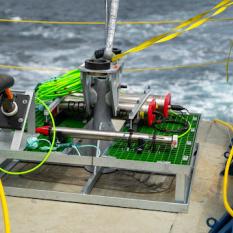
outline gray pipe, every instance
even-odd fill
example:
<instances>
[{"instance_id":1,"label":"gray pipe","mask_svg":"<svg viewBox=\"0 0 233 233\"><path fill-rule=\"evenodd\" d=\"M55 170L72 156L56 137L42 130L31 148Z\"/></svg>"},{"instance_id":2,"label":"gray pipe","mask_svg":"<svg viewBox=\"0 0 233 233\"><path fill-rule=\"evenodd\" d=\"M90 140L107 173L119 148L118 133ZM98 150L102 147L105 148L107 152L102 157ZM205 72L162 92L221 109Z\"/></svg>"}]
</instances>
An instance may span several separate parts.
<instances>
[{"instance_id":1,"label":"gray pipe","mask_svg":"<svg viewBox=\"0 0 233 233\"><path fill-rule=\"evenodd\" d=\"M120 93L119 100L118 110L130 111L132 110L136 102L140 99L140 96L141 95ZM149 111L148 110L149 103L151 102L154 97L156 101L156 103L160 111L160 109L162 110L164 106L164 96L156 95L152 95L148 97L148 98L140 110L140 111L145 112ZM76 96L70 96L66 97L62 103L58 106L62 109L67 109L68 107L68 102L72 102L75 103L81 101L83 101L83 95L82 93L78 93L74 95ZM78 110L78 104L73 104L75 105L71 105L73 110Z\"/></svg>"},{"instance_id":2,"label":"gray pipe","mask_svg":"<svg viewBox=\"0 0 233 233\"><path fill-rule=\"evenodd\" d=\"M162 143L169 144L173 147L177 147L178 141L178 137L177 135L169 136L164 136L156 135L155 140L152 135L141 133L133 133L132 135L128 132L121 132L105 131L101 131L82 129L78 129L63 127L56 127L56 132L76 138L87 139L97 139L107 141L112 141L117 139L128 140L130 137L132 141L133 140L143 139L146 141L153 141L153 140L157 143Z\"/></svg>"}]
</instances>

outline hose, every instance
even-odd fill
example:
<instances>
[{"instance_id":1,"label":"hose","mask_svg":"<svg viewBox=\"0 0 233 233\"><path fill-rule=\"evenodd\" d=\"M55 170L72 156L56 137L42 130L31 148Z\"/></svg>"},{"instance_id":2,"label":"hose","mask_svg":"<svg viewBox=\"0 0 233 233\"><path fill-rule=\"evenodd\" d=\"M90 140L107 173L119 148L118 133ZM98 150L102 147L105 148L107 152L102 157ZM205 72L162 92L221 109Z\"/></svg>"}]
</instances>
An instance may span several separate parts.
<instances>
[{"instance_id":1,"label":"hose","mask_svg":"<svg viewBox=\"0 0 233 233\"><path fill-rule=\"evenodd\" d=\"M228 179L230 166L233 158L233 146L232 146L225 168L224 174L223 185L223 198L224 206L227 212L233 217L233 210L229 203L228 198L228 194L227 196L228 190ZM217 119L216 118L213 122L217 123L229 129L233 132L233 125L224 121Z\"/></svg>"},{"instance_id":2,"label":"hose","mask_svg":"<svg viewBox=\"0 0 233 233\"><path fill-rule=\"evenodd\" d=\"M0 196L2 208L4 222L5 228L5 233L9 233L11 232L10 225L9 215L7 203L5 194L4 190L1 179L0 182Z\"/></svg>"},{"instance_id":3,"label":"hose","mask_svg":"<svg viewBox=\"0 0 233 233\"><path fill-rule=\"evenodd\" d=\"M9 175L23 175L31 173L35 171L41 167L48 159L50 156L55 144L56 134L56 128L55 121L51 112L49 108L45 103L45 102L40 99L41 98L36 97L36 99L39 103L43 105L48 112L51 119L53 130L54 128L53 133L52 142L49 150L46 155L40 163L34 167L28 170L24 171L19 171L21 172L16 171L14 172L6 170L2 168L0 168L0 171Z\"/></svg>"},{"instance_id":4,"label":"hose","mask_svg":"<svg viewBox=\"0 0 233 233\"><path fill-rule=\"evenodd\" d=\"M69 72L58 77L51 79L40 84L36 87L36 93L37 97L44 101L47 101L55 99L58 97L61 97L69 95L75 92L82 92L82 88L80 76L80 71L78 70L73 70Z\"/></svg>"}]
</instances>

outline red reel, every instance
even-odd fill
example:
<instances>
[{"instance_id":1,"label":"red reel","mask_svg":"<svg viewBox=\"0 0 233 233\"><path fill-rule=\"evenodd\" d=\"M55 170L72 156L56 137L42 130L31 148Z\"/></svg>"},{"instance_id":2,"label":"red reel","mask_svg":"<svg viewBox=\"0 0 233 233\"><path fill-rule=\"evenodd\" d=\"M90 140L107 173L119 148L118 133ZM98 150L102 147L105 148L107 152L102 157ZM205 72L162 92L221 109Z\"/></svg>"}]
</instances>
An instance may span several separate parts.
<instances>
[{"instance_id":1,"label":"red reel","mask_svg":"<svg viewBox=\"0 0 233 233\"><path fill-rule=\"evenodd\" d=\"M167 118L169 114L169 107L171 104L171 95L169 92L165 97L164 101L164 105L163 112L165 118Z\"/></svg>"},{"instance_id":2,"label":"red reel","mask_svg":"<svg viewBox=\"0 0 233 233\"><path fill-rule=\"evenodd\" d=\"M148 126L152 126L155 121L156 117L155 113L156 109L156 103L155 99L151 99L153 100L149 103L148 110L148 115L147 113L148 117L147 115L148 121Z\"/></svg>"}]
</instances>

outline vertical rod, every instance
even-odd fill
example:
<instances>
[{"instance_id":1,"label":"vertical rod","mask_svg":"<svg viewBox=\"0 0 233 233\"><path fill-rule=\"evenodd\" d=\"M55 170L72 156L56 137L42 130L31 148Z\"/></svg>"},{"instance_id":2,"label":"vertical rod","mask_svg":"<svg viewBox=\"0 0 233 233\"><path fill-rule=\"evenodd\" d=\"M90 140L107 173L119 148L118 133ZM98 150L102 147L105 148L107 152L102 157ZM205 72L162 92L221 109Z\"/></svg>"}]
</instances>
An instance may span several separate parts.
<instances>
[{"instance_id":1,"label":"vertical rod","mask_svg":"<svg viewBox=\"0 0 233 233\"><path fill-rule=\"evenodd\" d=\"M117 17L119 5L119 0L112 0L111 5L111 6L108 23L107 37L105 50L104 53L104 57L107 59L111 59L112 57L112 52L114 39L116 27Z\"/></svg>"},{"instance_id":2,"label":"vertical rod","mask_svg":"<svg viewBox=\"0 0 233 233\"><path fill-rule=\"evenodd\" d=\"M105 43L107 40L108 33L108 29L109 15L109 11L108 0L105 0Z\"/></svg>"}]
</instances>

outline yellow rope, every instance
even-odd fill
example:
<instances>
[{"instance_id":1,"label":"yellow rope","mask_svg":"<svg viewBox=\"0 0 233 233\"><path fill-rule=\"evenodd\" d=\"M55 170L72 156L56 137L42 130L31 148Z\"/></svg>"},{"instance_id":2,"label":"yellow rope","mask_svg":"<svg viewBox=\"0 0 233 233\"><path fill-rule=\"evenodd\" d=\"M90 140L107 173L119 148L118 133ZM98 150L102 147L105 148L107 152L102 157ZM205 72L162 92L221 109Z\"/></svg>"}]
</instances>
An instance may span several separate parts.
<instances>
[{"instance_id":1,"label":"yellow rope","mask_svg":"<svg viewBox=\"0 0 233 233\"><path fill-rule=\"evenodd\" d=\"M233 62L233 59L228 59L230 60L225 59L224 60L216 61L211 61L203 63L195 64L179 65L173 66L155 67L136 68L127 68L123 70L126 72L136 72L153 71L164 71L171 70L182 69L195 68L206 67L212 65L220 64L224 64L228 61L229 63Z\"/></svg>"},{"instance_id":2,"label":"yellow rope","mask_svg":"<svg viewBox=\"0 0 233 233\"><path fill-rule=\"evenodd\" d=\"M120 54L113 56L112 61L116 61L120 59L129 54L138 52L143 50L155 44L162 43L169 41L178 37L182 35L186 32L194 29L199 27L212 19L216 16L220 14L233 5L233 0L222 0L222 1L212 8L197 15L189 19L182 22L177 26L165 33L156 36L150 39L145 41L134 47Z\"/></svg>"},{"instance_id":3,"label":"yellow rope","mask_svg":"<svg viewBox=\"0 0 233 233\"><path fill-rule=\"evenodd\" d=\"M2 208L4 222L5 228L5 233L9 233L11 232L10 221L8 207L6 198L4 190L1 179L0 181L0 197Z\"/></svg>"},{"instance_id":4,"label":"yellow rope","mask_svg":"<svg viewBox=\"0 0 233 233\"><path fill-rule=\"evenodd\" d=\"M57 72L61 71L59 72L70 70L67 68L51 67L38 67L24 66L10 65L4 64L0 64L0 69L11 69L15 70L32 71L49 72Z\"/></svg>"},{"instance_id":5,"label":"yellow rope","mask_svg":"<svg viewBox=\"0 0 233 233\"><path fill-rule=\"evenodd\" d=\"M6 19L2 18L1 20L0 18L0 23L26 23L37 24L56 25L105 25L105 22L101 21L54 21L42 20L22 19ZM157 21L118 21L117 24L120 25L138 25L153 24L157 25L164 24L175 24L180 23L183 21L181 20L161 20ZM233 18L220 18L216 19L210 19L210 21L214 22L233 21Z\"/></svg>"},{"instance_id":6,"label":"yellow rope","mask_svg":"<svg viewBox=\"0 0 233 233\"><path fill-rule=\"evenodd\" d=\"M125 67L124 72L130 73L135 72L156 71L166 71L171 70L182 69L197 68L206 67L212 65L222 64L226 64L226 62L232 63L233 61L233 59L226 59L222 60L216 61L211 61L202 63L182 65L171 66L153 67L133 68L126 68ZM27 71L31 71L50 72L65 72L69 70L76 69L74 68L68 68L62 67L64 68L54 67L40 67L24 66L10 65L4 64L0 64L0 69L9 69Z\"/></svg>"}]
</instances>

